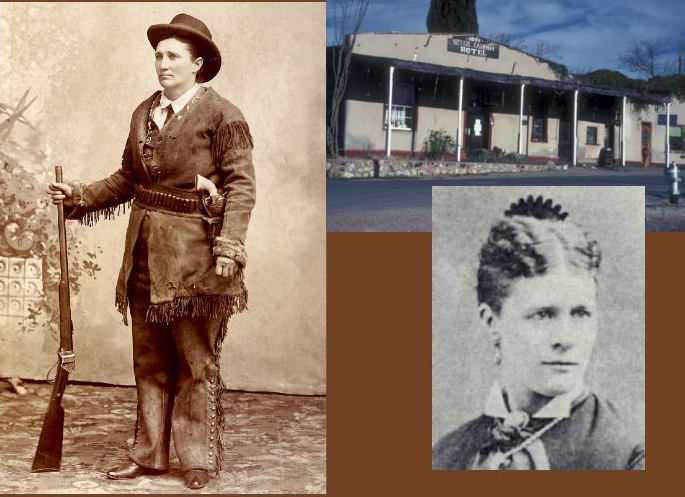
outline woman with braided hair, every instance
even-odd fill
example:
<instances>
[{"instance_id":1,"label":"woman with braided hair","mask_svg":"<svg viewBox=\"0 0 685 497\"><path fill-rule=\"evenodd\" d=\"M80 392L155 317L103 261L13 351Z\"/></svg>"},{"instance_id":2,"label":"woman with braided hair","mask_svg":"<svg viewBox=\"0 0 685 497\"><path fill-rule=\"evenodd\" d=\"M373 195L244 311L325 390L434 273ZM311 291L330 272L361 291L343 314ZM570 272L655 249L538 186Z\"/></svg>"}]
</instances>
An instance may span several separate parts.
<instances>
[{"instance_id":1,"label":"woman with braided hair","mask_svg":"<svg viewBox=\"0 0 685 497\"><path fill-rule=\"evenodd\" d=\"M491 227L488 238L480 250L477 278L478 316L489 337L499 374L487 397L483 414L441 438L433 449L433 469L476 469L507 470L644 469L644 450L624 428L611 405L587 389L585 375L598 331L597 278L602 257L599 245L581 226L567 219L568 214L550 199L530 196L515 203Z\"/></svg>"}]
</instances>

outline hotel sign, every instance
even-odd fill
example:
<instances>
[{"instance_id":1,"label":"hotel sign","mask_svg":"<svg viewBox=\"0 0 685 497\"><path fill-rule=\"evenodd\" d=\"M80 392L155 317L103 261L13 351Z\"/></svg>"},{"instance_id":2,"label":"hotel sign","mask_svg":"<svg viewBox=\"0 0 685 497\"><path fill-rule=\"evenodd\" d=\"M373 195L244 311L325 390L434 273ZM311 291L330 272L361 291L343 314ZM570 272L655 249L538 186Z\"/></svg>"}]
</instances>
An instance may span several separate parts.
<instances>
[{"instance_id":1,"label":"hotel sign","mask_svg":"<svg viewBox=\"0 0 685 497\"><path fill-rule=\"evenodd\" d=\"M448 39L447 48L448 51L468 55L472 55L489 58L498 59L499 57L499 45L495 43L491 43L485 42L482 38L475 36L454 36Z\"/></svg>"}]
</instances>

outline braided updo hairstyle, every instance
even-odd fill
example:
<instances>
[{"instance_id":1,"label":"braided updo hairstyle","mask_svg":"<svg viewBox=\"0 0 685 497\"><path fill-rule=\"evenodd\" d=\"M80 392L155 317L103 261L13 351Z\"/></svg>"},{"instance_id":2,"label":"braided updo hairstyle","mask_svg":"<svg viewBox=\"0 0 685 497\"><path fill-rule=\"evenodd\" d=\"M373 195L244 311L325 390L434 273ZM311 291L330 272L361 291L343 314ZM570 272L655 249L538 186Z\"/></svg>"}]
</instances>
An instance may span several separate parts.
<instances>
[{"instance_id":1,"label":"braided updo hairstyle","mask_svg":"<svg viewBox=\"0 0 685 497\"><path fill-rule=\"evenodd\" d=\"M504 299L509 295L511 285L517 278L527 278L546 274L551 268L567 264L589 271L595 278L601 262L601 251L597 242L593 239L577 224L566 220L568 213L561 211L561 205L554 205L551 199L544 200L540 195L535 199L529 195L525 201L522 197L517 203L513 203L504 214L504 218L498 221L492 226L487 241L480 250L477 289L478 303L487 303L496 315L500 314Z\"/></svg>"}]
</instances>

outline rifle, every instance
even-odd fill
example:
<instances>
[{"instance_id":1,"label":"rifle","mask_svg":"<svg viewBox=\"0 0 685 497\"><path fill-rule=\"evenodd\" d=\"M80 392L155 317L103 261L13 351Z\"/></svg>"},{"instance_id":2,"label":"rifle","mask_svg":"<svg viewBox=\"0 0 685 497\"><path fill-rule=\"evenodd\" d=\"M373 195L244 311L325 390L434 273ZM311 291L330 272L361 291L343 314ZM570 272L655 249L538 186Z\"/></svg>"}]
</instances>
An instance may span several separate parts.
<instances>
[{"instance_id":1,"label":"rifle","mask_svg":"<svg viewBox=\"0 0 685 497\"><path fill-rule=\"evenodd\" d=\"M64 410L61 404L69 375L74 370L75 360L72 338L73 326L71 319L69 284L65 223L63 201L57 204L61 272L59 286L60 320L60 347L58 351L58 367L53 389L43 424L31 472L38 472L59 471L62 453ZM56 182L62 182L62 166L55 166Z\"/></svg>"}]
</instances>

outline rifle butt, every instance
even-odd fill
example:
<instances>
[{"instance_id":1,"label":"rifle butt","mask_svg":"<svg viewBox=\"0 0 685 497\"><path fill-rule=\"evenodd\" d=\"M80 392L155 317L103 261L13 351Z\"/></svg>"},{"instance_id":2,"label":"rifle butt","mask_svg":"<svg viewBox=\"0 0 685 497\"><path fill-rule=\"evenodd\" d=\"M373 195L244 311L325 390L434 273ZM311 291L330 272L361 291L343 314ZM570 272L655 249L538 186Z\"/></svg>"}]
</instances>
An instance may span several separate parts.
<instances>
[{"instance_id":1,"label":"rifle butt","mask_svg":"<svg viewBox=\"0 0 685 497\"><path fill-rule=\"evenodd\" d=\"M64 410L61 404L66 385L68 380L69 372L63 368L60 361L52 393L44 420L38 444L34 458L31 472L42 472L59 471L61 462L63 439L64 415Z\"/></svg>"},{"instance_id":2,"label":"rifle butt","mask_svg":"<svg viewBox=\"0 0 685 497\"><path fill-rule=\"evenodd\" d=\"M50 406L46 414L43 425L32 467L31 472L42 472L59 471L61 463L63 438L64 410L60 404L51 402Z\"/></svg>"}]
</instances>

